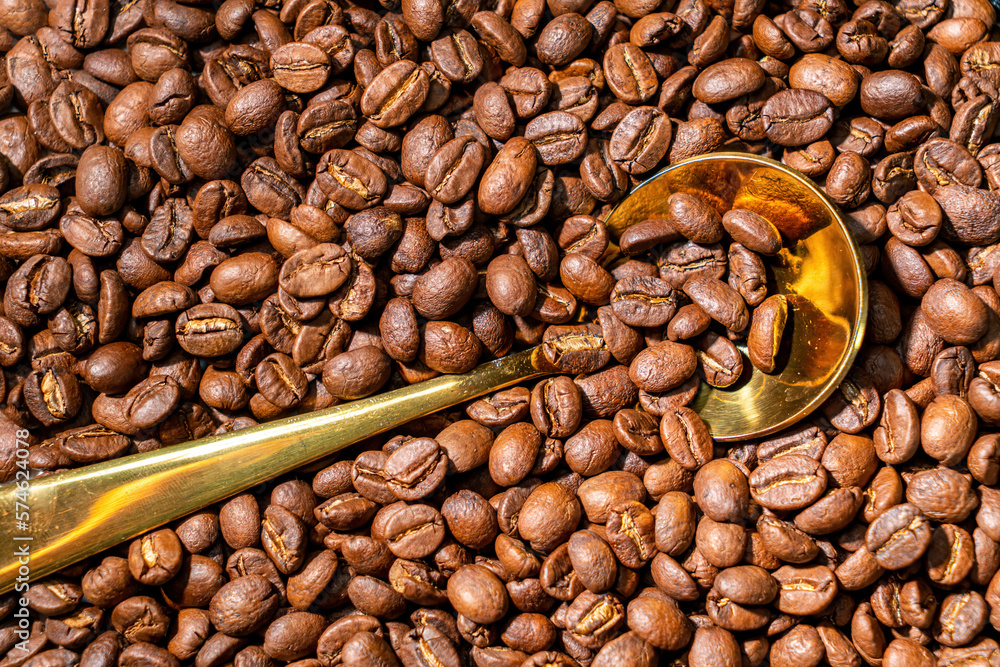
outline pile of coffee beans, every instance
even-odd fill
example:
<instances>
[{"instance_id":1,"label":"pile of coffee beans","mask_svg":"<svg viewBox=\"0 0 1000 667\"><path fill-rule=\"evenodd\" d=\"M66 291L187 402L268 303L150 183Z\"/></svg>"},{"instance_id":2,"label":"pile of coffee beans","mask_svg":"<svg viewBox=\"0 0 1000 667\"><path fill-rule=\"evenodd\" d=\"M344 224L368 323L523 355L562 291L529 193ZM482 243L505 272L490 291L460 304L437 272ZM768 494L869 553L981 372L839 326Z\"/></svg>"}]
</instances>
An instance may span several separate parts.
<instances>
[{"instance_id":1,"label":"pile of coffee beans","mask_svg":"<svg viewBox=\"0 0 1000 667\"><path fill-rule=\"evenodd\" d=\"M540 344L565 373L415 422L79 563L0 600L0 667L148 665L344 667L747 666L948 666L1000 664L1000 432L1000 247L1000 28L988 0L596 0L228 0L0 0L0 281L0 483L15 478L17 429L30 430L29 464L35 476L150 450L372 395ZM668 163L720 149L776 158L816 179L843 209L869 271L870 307L865 346L845 383L809 421L762 441L723 446L688 405L702 381L724 387L746 342L754 367L772 370L784 303L768 285L769 221L706 208L696 197L674 196L668 220L643 221L619 239L601 221L632 186ZM23 596L32 615L30 638L21 644L14 615ZM626 257L607 262L616 244Z\"/></svg>"},{"instance_id":2,"label":"pile of coffee beans","mask_svg":"<svg viewBox=\"0 0 1000 667\"><path fill-rule=\"evenodd\" d=\"M667 340L645 349L632 360L629 379L644 392L661 393L681 385L700 368L703 380L713 387L724 388L735 384L743 374L742 353L728 337L738 340L745 337L748 355L755 368L769 374L778 370L783 335L789 315L788 299L781 293L768 297L768 273L764 258L779 254L783 244L781 233L773 223L753 211L737 208L720 213L710 201L683 191L668 196L666 218L644 220L626 230L618 241L623 252L634 254L650 247L650 240L660 243L671 240L658 263L660 278L633 274L618 281L609 297L615 318L626 325L646 330L666 325ZM678 312L679 291L691 302ZM559 355L552 354L548 342L545 351L552 362L560 363ZM694 346L673 341L694 339ZM708 330L714 321L721 332ZM728 252L719 242L728 239Z\"/></svg>"}]
</instances>

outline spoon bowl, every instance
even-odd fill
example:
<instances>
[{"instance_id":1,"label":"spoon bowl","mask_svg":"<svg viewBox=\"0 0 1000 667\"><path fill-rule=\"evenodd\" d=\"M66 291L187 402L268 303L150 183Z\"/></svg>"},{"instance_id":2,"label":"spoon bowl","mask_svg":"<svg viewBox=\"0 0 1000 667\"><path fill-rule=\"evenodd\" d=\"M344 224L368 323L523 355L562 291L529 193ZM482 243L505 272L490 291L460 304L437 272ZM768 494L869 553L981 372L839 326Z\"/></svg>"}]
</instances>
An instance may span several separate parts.
<instances>
[{"instance_id":1,"label":"spoon bowl","mask_svg":"<svg viewBox=\"0 0 1000 667\"><path fill-rule=\"evenodd\" d=\"M819 187L802 174L776 161L744 153L714 153L688 159L667 167L638 186L604 221L615 239L631 226L648 219L667 218L668 196L679 191L699 196L723 213L733 207L752 211L772 222L782 234L785 248L768 262L770 293L786 294L790 308L785 337L790 340L776 373L764 374L745 360L743 375L733 386L719 390L703 382L691 406L703 418L716 441L730 441L756 438L780 431L810 414L834 392L848 372L862 344L867 316L867 279L859 249L849 233L838 208ZM746 355L744 340L736 345Z\"/></svg>"}]
</instances>

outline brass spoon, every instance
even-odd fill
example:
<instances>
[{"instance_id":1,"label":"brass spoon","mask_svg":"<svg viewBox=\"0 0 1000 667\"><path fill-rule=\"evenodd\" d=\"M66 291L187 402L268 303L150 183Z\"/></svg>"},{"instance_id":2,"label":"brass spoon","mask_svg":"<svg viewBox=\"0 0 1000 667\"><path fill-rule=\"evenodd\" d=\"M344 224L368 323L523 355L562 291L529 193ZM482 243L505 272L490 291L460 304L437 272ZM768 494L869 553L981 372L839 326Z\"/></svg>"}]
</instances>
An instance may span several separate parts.
<instances>
[{"instance_id":1,"label":"brass spoon","mask_svg":"<svg viewBox=\"0 0 1000 667\"><path fill-rule=\"evenodd\" d=\"M27 495L20 498L15 484L0 487L0 543L29 548L28 579L36 580L91 555L372 436L434 412L508 386L556 372L538 347L481 365L467 374L442 376L404 388L310 414L279 420L241 431L130 456L30 480ZM782 429L811 413L841 384L862 342L867 310L867 285L859 252L833 203L807 178L777 162L743 153L723 153L700 156L672 165L637 188L605 221L616 238L633 223L665 215L667 195L680 190L715 199L720 208L739 207L759 212L777 225L790 242L773 266L776 288L793 303L791 345L781 372L771 375L745 369L743 379L732 387L721 391L703 384L692 405L705 420L716 440L731 441L757 437ZM23 563L14 558L0 567L0 594L14 589ZM24 505L31 516L22 528L14 519Z\"/></svg>"}]
</instances>

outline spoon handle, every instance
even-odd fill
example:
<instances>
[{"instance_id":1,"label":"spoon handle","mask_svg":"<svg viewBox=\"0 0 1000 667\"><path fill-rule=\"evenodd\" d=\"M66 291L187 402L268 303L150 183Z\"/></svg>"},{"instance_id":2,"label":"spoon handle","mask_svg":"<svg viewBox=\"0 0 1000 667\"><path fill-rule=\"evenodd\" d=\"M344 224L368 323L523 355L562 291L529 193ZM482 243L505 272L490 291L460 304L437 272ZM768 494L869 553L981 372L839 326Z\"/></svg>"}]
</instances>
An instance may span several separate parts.
<instances>
[{"instance_id":1,"label":"spoon handle","mask_svg":"<svg viewBox=\"0 0 1000 667\"><path fill-rule=\"evenodd\" d=\"M0 487L0 543L30 550L30 580L38 579L91 555L372 436L434 412L519 382L555 372L538 347L481 365L466 374L442 376L390 392L308 414L267 423L252 428L122 458L30 480L26 497L12 484ZM0 595L14 588L21 564L16 557L8 563L0 563ZM15 520L16 501L31 514L26 527Z\"/></svg>"}]
</instances>

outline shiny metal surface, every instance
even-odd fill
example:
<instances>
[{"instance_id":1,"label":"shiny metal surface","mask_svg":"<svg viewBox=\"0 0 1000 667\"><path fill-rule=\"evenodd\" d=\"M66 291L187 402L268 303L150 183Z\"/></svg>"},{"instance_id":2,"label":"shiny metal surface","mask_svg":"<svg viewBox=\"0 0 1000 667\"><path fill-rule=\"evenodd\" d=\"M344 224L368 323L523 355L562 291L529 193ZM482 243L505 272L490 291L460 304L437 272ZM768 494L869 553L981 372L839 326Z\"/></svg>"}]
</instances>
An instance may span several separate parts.
<instances>
[{"instance_id":1,"label":"shiny metal surface","mask_svg":"<svg viewBox=\"0 0 1000 667\"><path fill-rule=\"evenodd\" d=\"M824 402L845 377L862 343L867 315L867 282L859 250L845 227L839 210L814 183L798 172L770 159L739 153L718 153L696 157L666 168L643 183L604 220L616 238L630 226L647 219L666 217L668 196L675 191L700 195L723 212L733 207L755 211L775 224L785 237L786 248L768 263L773 272L773 284L769 290L787 294L791 308L789 320L791 343L775 374L769 375L756 370L745 360L743 377L729 389L714 389L703 382L693 405L717 440L728 441L755 438L778 431L804 418ZM746 354L745 344L736 345Z\"/></svg>"}]
</instances>

